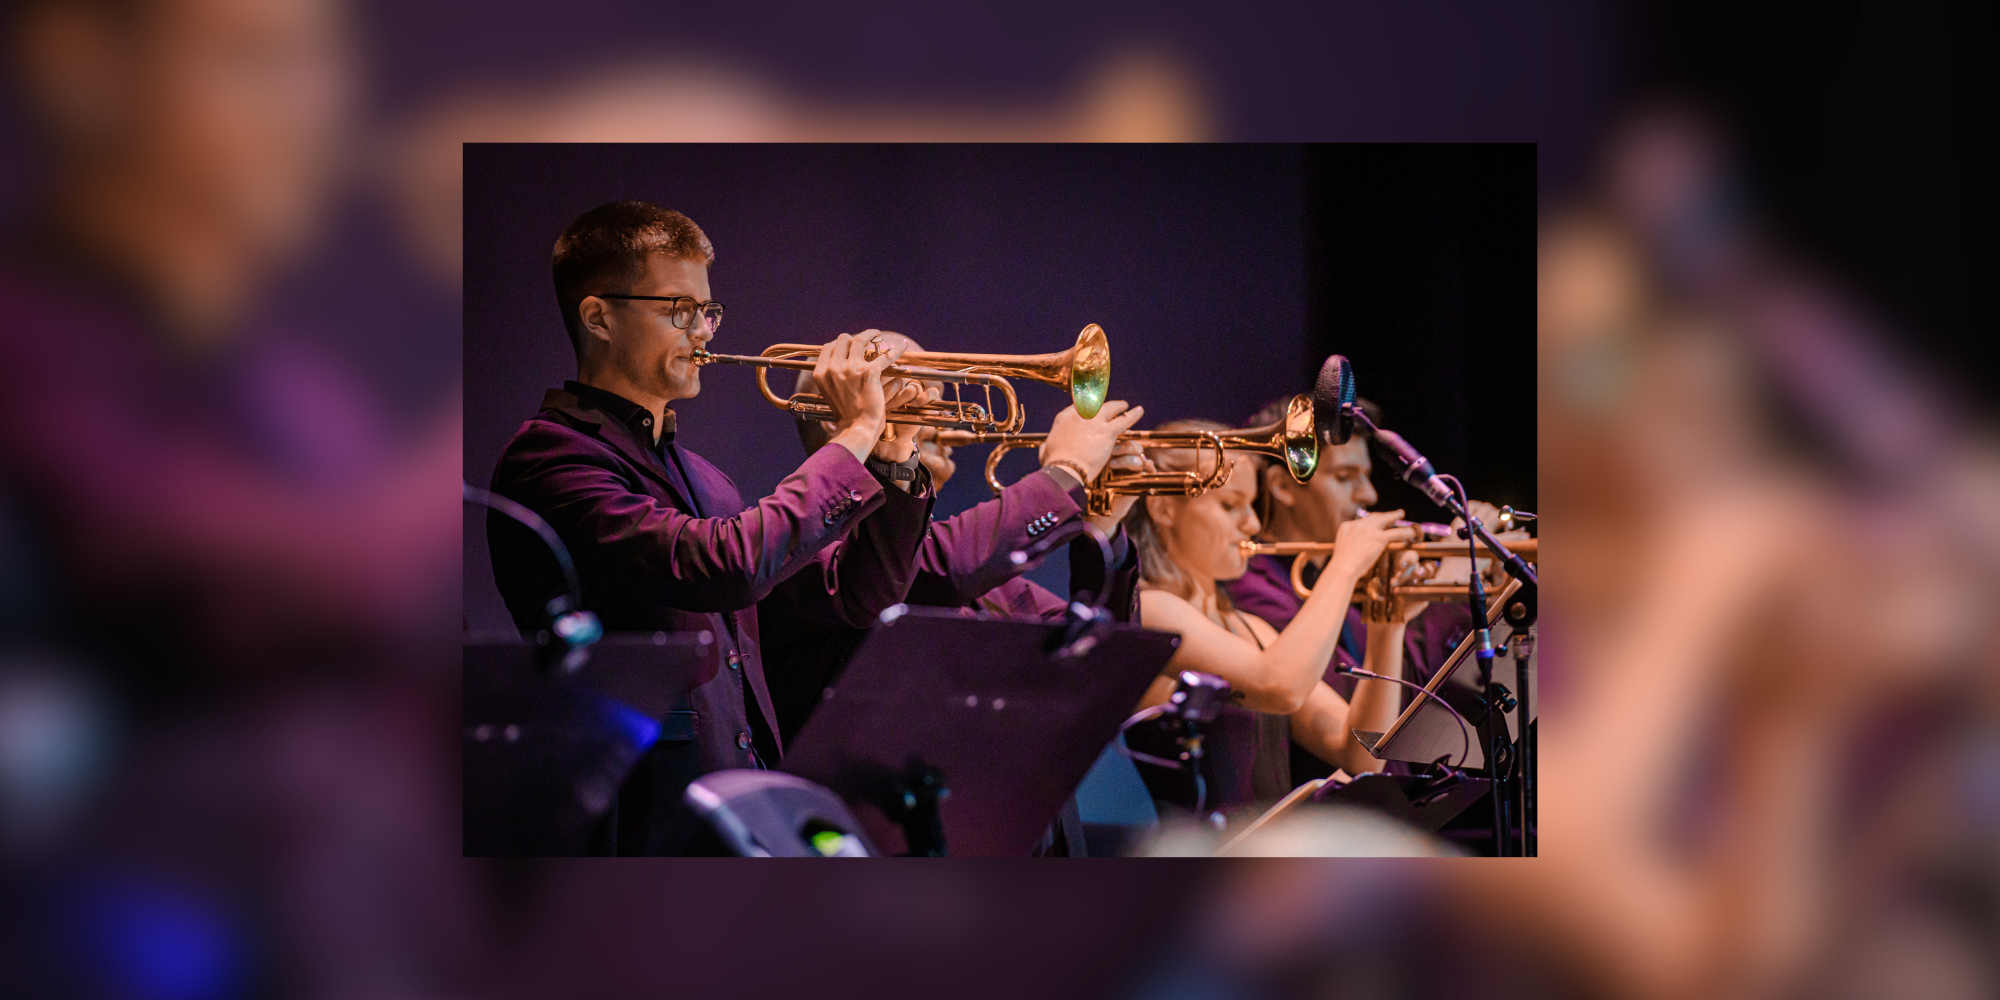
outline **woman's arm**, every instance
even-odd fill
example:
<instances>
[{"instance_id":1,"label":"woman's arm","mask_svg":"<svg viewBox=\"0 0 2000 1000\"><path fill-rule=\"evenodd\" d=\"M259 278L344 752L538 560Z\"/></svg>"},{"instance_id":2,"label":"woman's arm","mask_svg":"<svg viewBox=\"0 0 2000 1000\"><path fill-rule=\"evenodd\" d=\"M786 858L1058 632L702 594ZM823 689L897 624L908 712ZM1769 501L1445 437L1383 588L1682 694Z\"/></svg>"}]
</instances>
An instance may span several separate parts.
<instances>
[{"instance_id":1,"label":"woman's arm","mask_svg":"<svg viewBox=\"0 0 2000 1000\"><path fill-rule=\"evenodd\" d=\"M1290 625L1260 652L1255 643L1232 634L1187 601L1163 591L1147 591L1141 595L1141 621L1146 627L1179 633L1183 640L1170 666L1176 670L1191 669L1223 677L1241 696L1243 706L1254 711L1290 715L1303 709L1334 653L1354 586L1390 541L1411 538L1411 531L1392 526L1402 511L1378 512L1340 526L1333 555L1314 590Z\"/></svg>"}]
</instances>

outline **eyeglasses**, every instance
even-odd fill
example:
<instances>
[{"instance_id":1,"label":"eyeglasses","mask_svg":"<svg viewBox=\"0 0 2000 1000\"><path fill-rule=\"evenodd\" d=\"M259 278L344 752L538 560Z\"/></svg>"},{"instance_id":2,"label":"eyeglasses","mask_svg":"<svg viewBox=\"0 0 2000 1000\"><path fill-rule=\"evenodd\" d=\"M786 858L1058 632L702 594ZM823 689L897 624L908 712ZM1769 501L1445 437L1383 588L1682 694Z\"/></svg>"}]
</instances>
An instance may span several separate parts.
<instances>
[{"instance_id":1,"label":"eyeglasses","mask_svg":"<svg viewBox=\"0 0 2000 1000\"><path fill-rule=\"evenodd\" d=\"M717 301L700 302L689 296L660 296L599 293L598 298L658 301L673 303L668 312L668 318L674 327L685 330L689 328L696 314L700 314L708 331L712 332L718 329L724 313L724 305Z\"/></svg>"}]
</instances>

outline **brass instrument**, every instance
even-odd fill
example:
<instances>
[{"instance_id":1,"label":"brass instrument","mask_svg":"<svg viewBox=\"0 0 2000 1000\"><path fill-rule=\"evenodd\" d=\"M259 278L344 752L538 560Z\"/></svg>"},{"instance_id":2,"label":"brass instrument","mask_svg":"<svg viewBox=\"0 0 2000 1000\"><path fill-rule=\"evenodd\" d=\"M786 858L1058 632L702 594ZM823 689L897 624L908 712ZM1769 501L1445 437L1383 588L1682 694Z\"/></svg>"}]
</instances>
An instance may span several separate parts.
<instances>
[{"instance_id":1,"label":"brass instrument","mask_svg":"<svg viewBox=\"0 0 2000 1000\"><path fill-rule=\"evenodd\" d=\"M1428 601L1467 598L1470 583L1436 583L1424 578L1398 584L1403 552L1416 552L1418 562L1435 566L1444 558L1472 555L1472 543L1481 555L1493 555L1484 544L1457 540L1427 540L1389 544L1370 571L1358 582L1351 600L1362 605L1368 622L1390 622L1396 603L1405 600ZM1245 558L1258 554L1299 556L1333 552L1335 543L1319 542L1270 543L1247 540L1238 543ZM1509 550L1530 562L1537 560L1538 538L1503 542ZM1302 581L1307 559L1293 559L1291 581L1295 594L1304 600L1313 590ZM1453 530L1442 525L1414 525L1400 521L1397 526L1414 527L1428 535L1435 535L1439 529L1448 534Z\"/></svg>"},{"instance_id":2,"label":"brass instrument","mask_svg":"<svg viewBox=\"0 0 2000 1000\"><path fill-rule=\"evenodd\" d=\"M1091 323L1082 330L1075 345L1066 351L1036 355L964 354L908 350L883 375L946 383L952 386L952 399L910 404L890 410L888 422L946 427L973 427L992 434L1018 431L1026 419L1008 378L1023 378L1068 389L1080 414L1094 417L1108 394L1109 363L1108 339L1100 326ZM769 369L812 370L821 349L820 345L776 344L756 356L721 355L697 350L693 361L698 365L721 363L757 367L757 388L769 402L802 418L835 419L835 414L825 398L817 393L799 393L780 398L768 385ZM984 389L984 403L964 400L959 387L969 384ZM871 342L864 350L864 360L873 360L883 349ZM1004 415L995 411L993 395L997 391L1005 403Z\"/></svg>"},{"instance_id":3,"label":"brass instrument","mask_svg":"<svg viewBox=\"0 0 2000 1000\"><path fill-rule=\"evenodd\" d=\"M1090 485L1087 493L1091 513L1108 513L1113 495L1171 495L1196 496L1227 483L1233 466L1226 459L1225 451L1245 451L1280 459L1296 482L1307 483L1317 469L1319 442L1312 401L1306 394L1294 395L1283 419L1261 427L1230 431L1129 431L1120 435L1118 441L1138 441L1145 450L1213 448L1216 452L1216 470L1206 475L1193 472L1124 472L1106 467ZM997 494L1003 489L997 474L998 464L1009 450L1038 446L1047 439L1047 433L987 433L940 431L938 442L953 447L985 443L996 444L985 465L987 485Z\"/></svg>"}]
</instances>

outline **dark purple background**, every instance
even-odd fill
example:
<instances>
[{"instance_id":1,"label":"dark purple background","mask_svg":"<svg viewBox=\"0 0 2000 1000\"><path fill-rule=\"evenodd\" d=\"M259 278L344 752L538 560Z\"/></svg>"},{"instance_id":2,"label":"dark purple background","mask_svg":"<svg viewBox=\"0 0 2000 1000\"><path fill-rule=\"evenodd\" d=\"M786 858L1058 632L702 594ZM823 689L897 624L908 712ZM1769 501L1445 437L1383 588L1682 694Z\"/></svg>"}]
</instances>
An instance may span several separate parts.
<instances>
[{"instance_id":1,"label":"dark purple background","mask_svg":"<svg viewBox=\"0 0 2000 1000\"><path fill-rule=\"evenodd\" d=\"M574 216L609 199L640 198L687 212L715 242L712 294L730 309L715 350L751 354L776 341L816 342L872 326L905 332L931 349L1031 354L1067 348L1085 323L1101 323L1112 342L1112 396L1147 406L1144 427L1184 416L1240 421L1269 399L1306 389L1321 357L1336 349L1356 360L1363 392L1387 406L1397 426L1444 467L1463 472L1475 493L1526 506L1532 502L1534 159L1532 146L1440 147L1136 146L466 146L465 473L484 485L509 435L536 407L543 391L575 373L548 274L551 243ZM700 397L680 404L682 440L734 478L746 499L766 494L803 459L788 415L759 398L747 368L707 368ZM1509 487L1466 467L1466 388L1489 377L1516 412L1510 456L1484 466L1512 471ZM505 628L479 531L466 532L467 617L474 629ZM941 518L990 496L978 475L985 449L965 449L937 508ZM1018 384L1031 429L1042 430L1067 398L1050 386ZM1062 591L1067 571L1058 560L1036 577ZM1473 421L1491 442L1507 421ZM1010 479L1033 467L1025 454L1008 465Z\"/></svg>"}]
</instances>

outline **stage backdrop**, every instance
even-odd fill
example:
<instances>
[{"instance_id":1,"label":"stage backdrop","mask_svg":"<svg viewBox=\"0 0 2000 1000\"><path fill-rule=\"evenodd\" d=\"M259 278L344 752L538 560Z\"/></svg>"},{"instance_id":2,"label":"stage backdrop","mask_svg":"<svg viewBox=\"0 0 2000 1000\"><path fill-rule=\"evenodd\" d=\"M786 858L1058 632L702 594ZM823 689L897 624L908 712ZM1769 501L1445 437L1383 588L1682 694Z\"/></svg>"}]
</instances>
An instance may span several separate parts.
<instances>
[{"instance_id":1,"label":"stage backdrop","mask_svg":"<svg viewBox=\"0 0 2000 1000\"><path fill-rule=\"evenodd\" d=\"M465 150L465 478L484 486L510 433L535 410L544 390L575 374L548 273L551 244L573 217L607 200L642 199L685 212L705 229L717 249L711 289L729 310L713 350L752 355L773 342L817 342L870 327L904 331L932 350L1035 354L1069 347L1084 324L1100 323L1111 338L1112 396L1146 406L1145 426L1184 416L1239 421L1269 399L1305 389L1324 352L1341 349L1362 365L1361 385L1433 435L1408 434L1441 461L1465 454L1463 390L1478 380L1467 343L1500 337L1529 380L1500 388L1532 419L1533 147L1054 146L466 145ZM756 395L750 369L709 367L700 397L679 404L681 441L731 475L747 501L766 494L804 458L788 416ZM478 630L507 628L475 516L465 531L466 623ZM939 518L986 500L980 447L957 452L958 474L940 495ZM1067 398L1051 386L1018 385L1031 429L1042 430ZM1035 577L1062 593L1067 567L1056 559ZM1532 423L1523 440L1526 496L1532 496ZM1416 417L1413 401L1436 395L1453 402ZM1034 468L1026 452L1007 464L1009 480ZM1467 292L1489 285L1507 292L1489 302Z\"/></svg>"}]
</instances>

